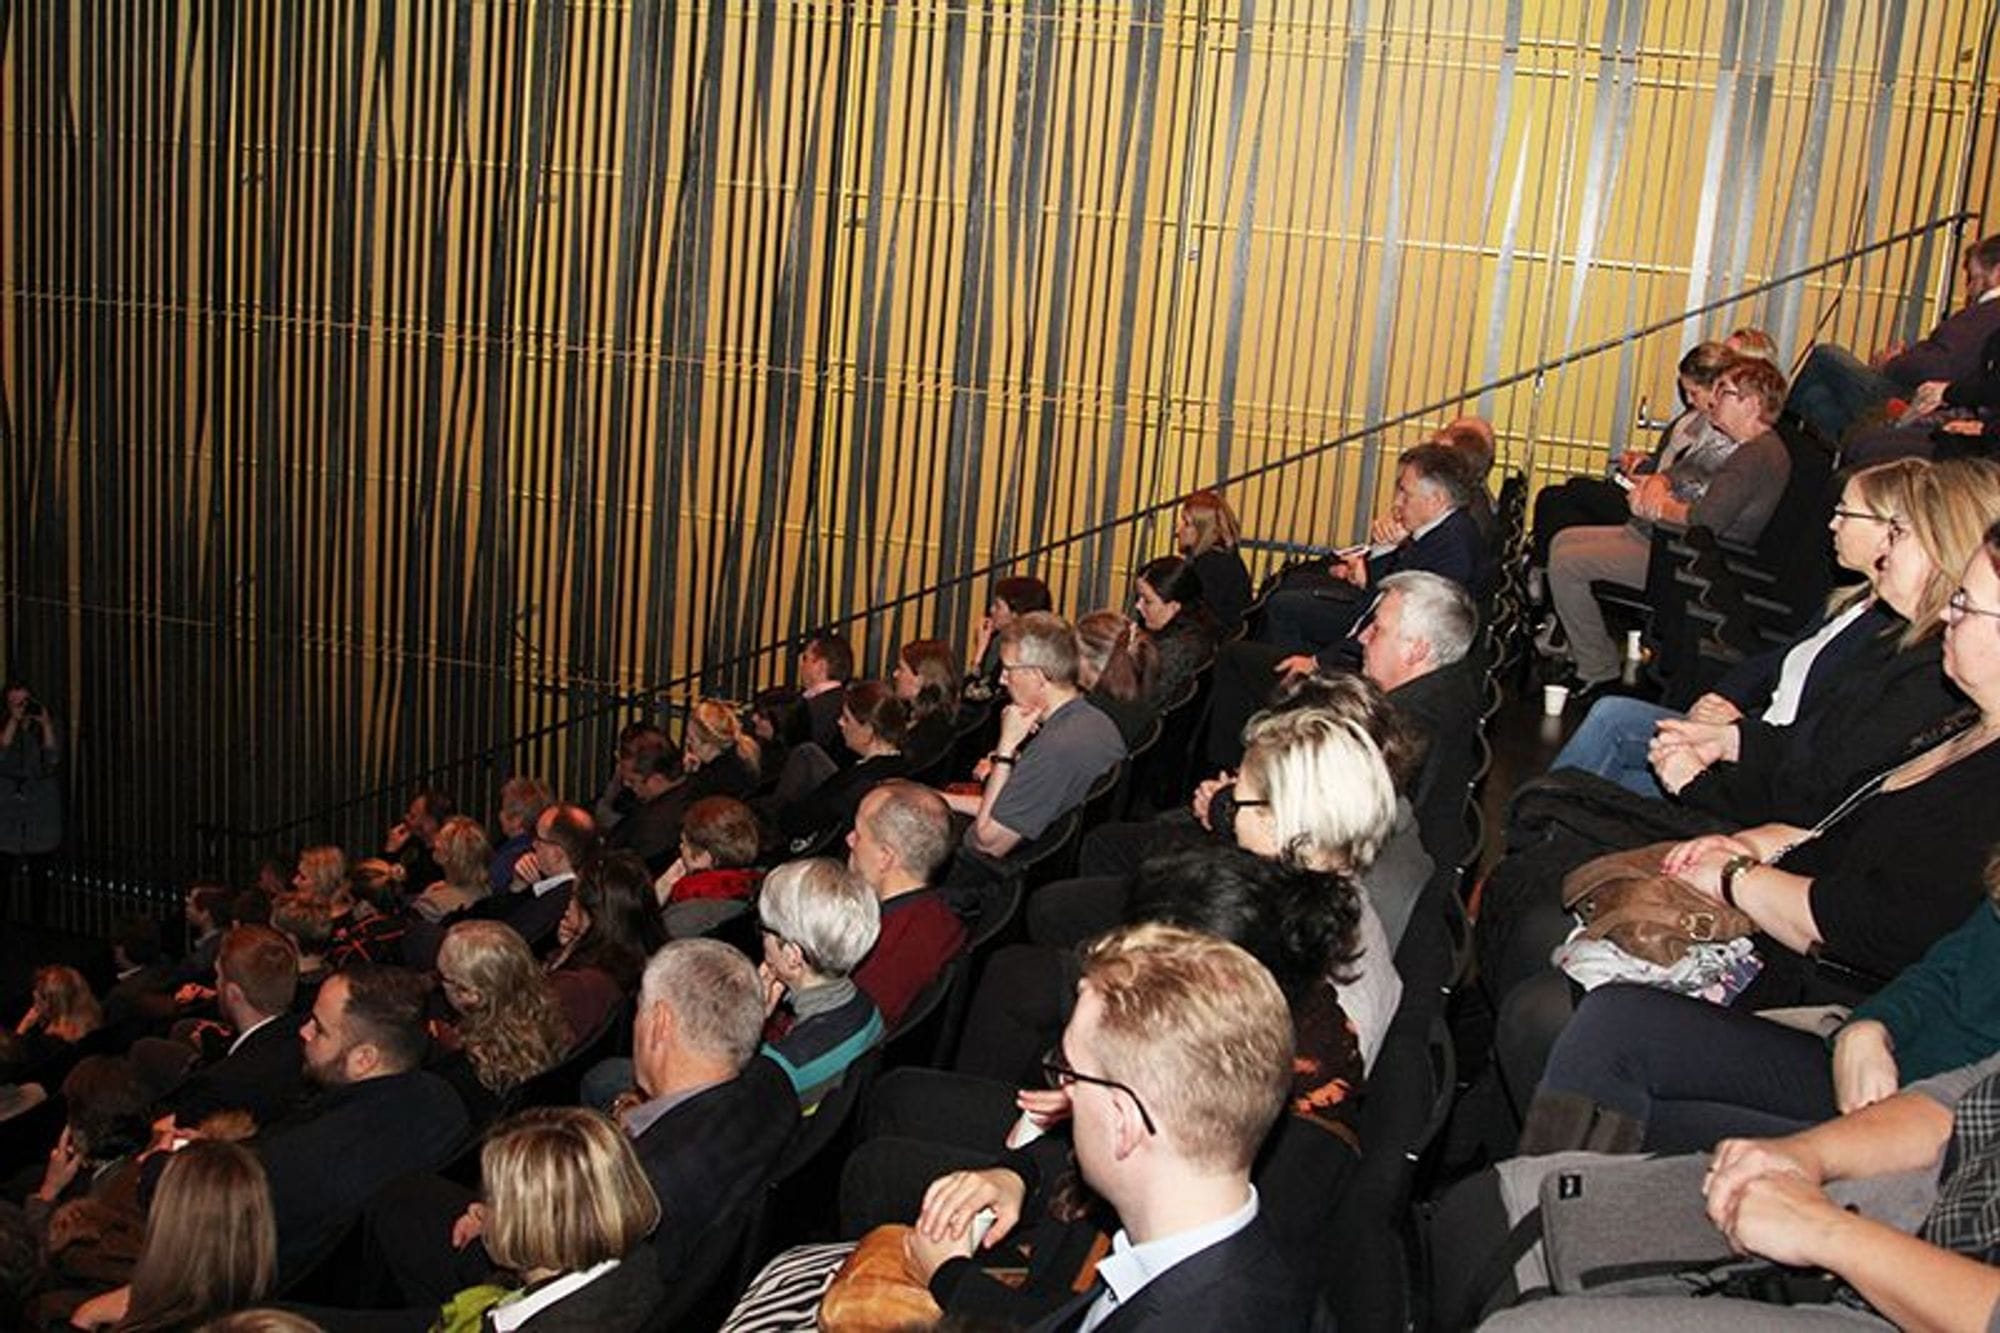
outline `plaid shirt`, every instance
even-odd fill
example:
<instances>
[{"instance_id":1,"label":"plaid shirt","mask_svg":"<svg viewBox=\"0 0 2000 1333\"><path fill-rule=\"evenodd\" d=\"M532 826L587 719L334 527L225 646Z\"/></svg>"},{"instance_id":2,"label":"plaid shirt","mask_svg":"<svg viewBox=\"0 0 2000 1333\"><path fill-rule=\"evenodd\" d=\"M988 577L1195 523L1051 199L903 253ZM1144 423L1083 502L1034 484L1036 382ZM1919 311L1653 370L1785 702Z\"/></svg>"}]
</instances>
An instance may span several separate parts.
<instances>
[{"instance_id":1,"label":"plaid shirt","mask_svg":"<svg viewBox=\"0 0 2000 1333\"><path fill-rule=\"evenodd\" d=\"M2000 1072L1975 1085L1956 1105L1952 1136L1946 1152L1938 1196L1918 1232L1921 1238L1942 1248L1993 1264L2000 1264Z\"/></svg>"}]
</instances>

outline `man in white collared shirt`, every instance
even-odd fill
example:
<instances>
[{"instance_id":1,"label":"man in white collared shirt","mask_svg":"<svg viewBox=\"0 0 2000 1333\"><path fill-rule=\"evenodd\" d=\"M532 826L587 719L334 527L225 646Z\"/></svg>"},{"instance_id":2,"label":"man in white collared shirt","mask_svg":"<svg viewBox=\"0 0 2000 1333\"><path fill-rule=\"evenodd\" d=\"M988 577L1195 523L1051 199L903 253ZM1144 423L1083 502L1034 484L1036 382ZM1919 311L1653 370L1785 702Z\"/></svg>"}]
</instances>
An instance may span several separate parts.
<instances>
[{"instance_id":1,"label":"man in white collared shirt","mask_svg":"<svg viewBox=\"0 0 2000 1333\"><path fill-rule=\"evenodd\" d=\"M1211 1333L1273 1333L1331 1327L1312 1285L1286 1265L1261 1219L1251 1164L1289 1094L1294 1047L1292 1019L1274 979L1248 952L1219 938L1175 926L1145 924L1116 931L1089 948L1074 1013L1046 1067L1053 1083L1066 1092L1075 1160L1085 1182L1116 1209L1121 1225L1090 1289L1032 1325L1034 1333L1134 1333L1198 1328ZM971 1212L988 1205L997 1214L986 1244L1003 1240L1021 1217L1022 1193L981 1191L980 1181L1019 1179L1004 1172L960 1173L933 1183L910 1245L913 1270L936 1273L940 1258L972 1255Z\"/></svg>"}]
</instances>

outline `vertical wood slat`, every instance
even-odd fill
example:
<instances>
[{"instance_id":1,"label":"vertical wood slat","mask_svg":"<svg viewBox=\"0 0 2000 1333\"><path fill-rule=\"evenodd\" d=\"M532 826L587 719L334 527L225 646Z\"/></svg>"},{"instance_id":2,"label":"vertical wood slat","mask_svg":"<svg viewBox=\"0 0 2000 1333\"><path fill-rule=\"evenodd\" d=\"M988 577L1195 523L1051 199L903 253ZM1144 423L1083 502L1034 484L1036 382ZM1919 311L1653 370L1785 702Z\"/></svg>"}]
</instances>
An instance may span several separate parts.
<instances>
[{"instance_id":1,"label":"vertical wood slat","mask_svg":"<svg viewBox=\"0 0 2000 1333\"><path fill-rule=\"evenodd\" d=\"M73 789L81 850L103 874L168 879L198 862L197 822L268 827L459 755L505 751L450 778L475 810L512 765L587 790L618 717L558 725L704 664L700 688L740 695L790 666L781 645L801 632L1356 428L1378 414L1453 396L1480 367L1512 368L1567 345L1546 293L1578 293L1573 337L1589 341L1772 272L1801 173L1825 172L1804 250L1825 255L1956 205L1921 164L1970 158L1979 204L1993 201L1994 106L1967 53L1992 37L1992 0L1814 7L1601 1L1549 10L1150 0L1111 5L654 0L282 4L202 0L169 11L118 0L0 3L0 512L6 667L39 681L79 731ZM1669 336L1551 375L1533 431L1543 476L1595 464L1638 391L1663 404L1679 345ZM1350 531L1387 487L1357 445L1260 475L1234 492L1256 535L1309 538ZM1864 346L1898 320L1925 319L1944 237L1802 285L1800 319ZM1069 607L1117 599L1169 526L1152 516L1041 560ZM1608 163L1596 239L1554 163L1586 160L1603 79L1631 74L1632 149ZM871 670L916 634L965 635L985 588L947 585L859 631ZM1729 149L1765 166L1699 199L1701 132L1712 119ZM1792 160L1815 78L1834 80L1825 161ZM1768 118L1719 106L1725 40L1758 83ZM400 794L320 819L309 833L365 844ZM1507 451L1525 454L1532 394L1516 385L1494 396ZM1515 163L1527 169L1519 248L1500 245ZM1690 273L1698 218L1718 236L1710 273ZM1883 169L1865 193L1847 185L1881 142ZM1625 21L1639 26L1637 50L1600 51ZM1510 59L1511 110L1486 133ZM288 852L303 829L239 852ZM1373 441L1393 451L1424 422Z\"/></svg>"}]
</instances>

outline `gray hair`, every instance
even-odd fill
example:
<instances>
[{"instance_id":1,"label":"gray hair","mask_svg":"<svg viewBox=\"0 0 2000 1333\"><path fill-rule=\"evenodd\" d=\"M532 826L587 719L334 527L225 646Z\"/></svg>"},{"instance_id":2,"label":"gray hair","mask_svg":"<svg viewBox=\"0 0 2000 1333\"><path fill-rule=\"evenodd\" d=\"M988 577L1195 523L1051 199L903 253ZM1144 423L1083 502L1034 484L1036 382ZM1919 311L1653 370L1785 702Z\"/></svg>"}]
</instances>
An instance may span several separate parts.
<instances>
[{"instance_id":1,"label":"gray hair","mask_svg":"<svg viewBox=\"0 0 2000 1333\"><path fill-rule=\"evenodd\" d=\"M740 1070L758 1051L765 1019L764 992L755 967L742 952L717 940L702 938L672 941L658 950L647 964L641 983L640 1008L664 1003L674 1014L682 1042L695 1050L726 1059L731 1068Z\"/></svg>"},{"instance_id":2,"label":"gray hair","mask_svg":"<svg viewBox=\"0 0 2000 1333\"><path fill-rule=\"evenodd\" d=\"M866 818L873 836L892 850L903 868L929 881L952 854L953 836L949 806L934 789L901 778L880 783L869 796L881 795L870 811L866 802L858 818Z\"/></svg>"},{"instance_id":3,"label":"gray hair","mask_svg":"<svg viewBox=\"0 0 2000 1333\"><path fill-rule=\"evenodd\" d=\"M807 966L821 977L836 979L848 976L875 945L880 929L880 908L873 891L844 865L827 857L786 862L765 876L758 898L758 914L762 927L801 949Z\"/></svg>"},{"instance_id":4,"label":"gray hair","mask_svg":"<svg viewBox=\"0 0 2000 1333\"><path fill-rule=\"evenodd\" d=\"M1386 576L1379 585L1383 595L1398 591L1401 595L1400 637L1405 641L1421 640L1429 644L1435 664L1442 667L1462 660L1471 647L1477 629L1477 611L1472 597L1460 584L1437 574L1423 571L1405 571Z\"/></svg>"},{"instance_id":5,"label":"gray hair","mask_svg":"<svg viewBox=\"0 0 2000 1333\"><path fill-rule=\"evenodd\" d=\"M1069 622L1050 612L1034 612L1017 618L1002 631L1001 644L1015 649L1021 665L1038 669L1049 679L1062 685L1073 685L1077 682L1080 648L1076 632Z\"/></svg>"}]
</instances>

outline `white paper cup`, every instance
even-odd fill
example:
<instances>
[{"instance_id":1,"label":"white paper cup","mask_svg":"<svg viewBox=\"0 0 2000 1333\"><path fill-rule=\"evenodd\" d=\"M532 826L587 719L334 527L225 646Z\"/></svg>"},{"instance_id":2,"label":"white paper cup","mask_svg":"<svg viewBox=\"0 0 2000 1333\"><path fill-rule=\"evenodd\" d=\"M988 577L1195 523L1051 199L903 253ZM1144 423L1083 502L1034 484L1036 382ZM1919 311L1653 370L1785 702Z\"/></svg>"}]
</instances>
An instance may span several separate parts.
<instances>
[{"instance_id":1,"label":"white paper cup","mask_svg":"<svg viewBox=\"0 0 2000 1333\"><path fill-rule=\"evenodd\" d=\"M1564 713L1570 691L1567 686L1560 684L1547 684L1543 690L1543 714L1547 717L1559 717Z\"/></svg>"},{"instance_id":2,"label":"white paper cup","mask_svg":"<svg viewBox=\"0 0 2000 1333\"><path fill-rule=\"evenodd\" d=\"M1625 642L1625 659L1629 662L1636 662L1640 659L1642 652L1642 631L1634 629L1627 632Z\"/></svg>"}]
</instances>

